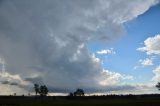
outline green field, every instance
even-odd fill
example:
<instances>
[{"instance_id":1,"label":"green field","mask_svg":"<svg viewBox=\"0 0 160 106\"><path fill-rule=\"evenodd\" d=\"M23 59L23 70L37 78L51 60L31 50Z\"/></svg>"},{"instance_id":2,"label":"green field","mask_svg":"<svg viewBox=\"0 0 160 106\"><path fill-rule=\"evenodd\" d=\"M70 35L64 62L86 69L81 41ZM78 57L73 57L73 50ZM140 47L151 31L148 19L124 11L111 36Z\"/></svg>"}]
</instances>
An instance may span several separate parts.
<instances>
[{"instance_id":1,"label":"green field","mask_svg":"<svg viewBox=\"0 0 160 106\"><path fill-rule=\"evenodd\" d=\"M17 99L11 98L1 98L0 101L0 106L160 106L160 98L138 98L134 99L128 98L130 99L125 98L123 99L119 98L109 99L45 99L25 98L15 98Z\"/></svg>"}]
</instances>

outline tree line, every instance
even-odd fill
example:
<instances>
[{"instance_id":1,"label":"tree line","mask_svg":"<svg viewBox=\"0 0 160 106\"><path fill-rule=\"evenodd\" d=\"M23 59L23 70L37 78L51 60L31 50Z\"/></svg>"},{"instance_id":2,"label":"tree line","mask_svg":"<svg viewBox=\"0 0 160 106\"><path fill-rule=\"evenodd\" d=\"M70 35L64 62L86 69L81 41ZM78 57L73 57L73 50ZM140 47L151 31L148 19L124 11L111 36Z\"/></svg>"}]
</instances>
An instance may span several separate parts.
<instances>
[{"instance_id":1,"label":"tree line","mask_svg":"<svg viewBox=\"0 0 160 106\"><path fill-rule=\"evenodd\" d=\"M47 95L49 91L46 85L42 85L34 84L34 88L36 96L40 95L41 96L47 96ZM70 92L68 96L85 96L84 90L79 88L74 92ZM160 82L158 82L155 87L159 90L160 90Z\"/></svg>"},{"instance_id":2,"label":"tree line","mask_svg":"<svg viewBox=\"0 0 160 106\"><path fill-rule=\"evenodd\" d=\"M46 85L44 85L34 84L34 88L36 96L40 95L42 97L47 96L47 95L49 91ZM69 93L68 97L69 96L84 96L85 94L83 89L79 89L79 87L75 92L71 93L73 92Z\"/></svg>"}]
</instances>

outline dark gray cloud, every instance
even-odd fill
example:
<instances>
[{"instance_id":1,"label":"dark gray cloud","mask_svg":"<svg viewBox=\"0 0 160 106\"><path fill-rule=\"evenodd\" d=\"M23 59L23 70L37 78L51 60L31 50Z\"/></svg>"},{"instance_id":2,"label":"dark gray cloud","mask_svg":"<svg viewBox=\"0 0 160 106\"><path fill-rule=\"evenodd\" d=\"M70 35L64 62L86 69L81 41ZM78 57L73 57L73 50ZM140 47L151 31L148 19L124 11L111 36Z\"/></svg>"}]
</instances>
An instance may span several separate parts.
<instances>
[{"instance_id":1,"label":"dark gray cloud","mask_svg":"<svg viewBox=\"0 0 160 106\"><path fill-rule=\"evenodd\" d=\"M1 84L4 84L14 86L21 87L23 86L17 83L17 82L5 81L1 81Z\"/></svg>"},{"instance_id":2,"label":"dark gray cloud","mask_svg":"<svg viewBox=\"0 0 160 106\"><path fill-rule=\"evenodd\" d=\"M8 81L1 81L2 84L10 84L10 82Z\"/></svg>"},{"instance_id":3,"label":"dark gray cloud","mask_svg":"<svg viewBox=\"0 0 160 106\"><path fill-rule=\"evenodd\" d=\"M103 85L109 83L113 82L114 85L116 80L118 82L122 79L122 75L115 73L112 73L108 71L103 71L99 60L87 50L86 45L87 42L90 41L105 39L106 41L110 41L120 35L124 32L123 23L134 18L148 10L150 6L156 3L156 0L136 0L132 1L124 0L75 0L22 0L6 0L0 3L0 58L4 59L6 63L6 69L8 73L13 74L18 74L22 80L34 83L38 81L42 82L49 86L53 88L61 89L63 88L68 89L81 87L86 88L101 88L102 84L101 83L103 80Z\"/></svg>"},{"instance_id":4,"label":"dark gray cloud","mask_svg":"<svg viewBox=\"0 0 160 106\"><path fill-rule=\"evenodd\" d=\"M35 77L25 78L24 81L27 81L32 83L33 84L42 84L40 85L44 84L42 77L39 76Z\"/></svg>"}]
</instances>

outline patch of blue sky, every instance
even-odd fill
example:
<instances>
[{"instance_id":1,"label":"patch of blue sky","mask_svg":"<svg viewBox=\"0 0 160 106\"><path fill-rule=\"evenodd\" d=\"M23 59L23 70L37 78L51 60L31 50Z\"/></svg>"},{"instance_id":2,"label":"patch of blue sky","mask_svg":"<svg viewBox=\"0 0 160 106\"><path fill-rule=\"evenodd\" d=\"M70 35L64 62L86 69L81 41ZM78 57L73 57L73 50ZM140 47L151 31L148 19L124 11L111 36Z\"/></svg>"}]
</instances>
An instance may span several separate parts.
<instances>
[{"instance_id":1,"label":"patch of blue sky","mask_svg":"<svg viewBox=\"0 0 160 106\"><path fill-rule=\"evenodd\" d=\"M128 22L124 23L124 26L126 30L126 33L119 39L115 40L112 42L91 42L88 44L88 48L91 52L96 53L96 51L103 49L107 49L114 48L116 54L112 55L110 54L104 55L100 55L96 54L96 56L102 60L103 62L102 66L106 69L124 74L131 75L135 77L135 82L143 82L150 81L152 78L154 74L153 74L152 70L154 70L156 66L160 63L159 59L152 60L154 61L154 65L152 66L142 66L139 62L138 63L139 59L144 59L148 57L144 52L137 51L136 49L143 46L143 41L149 37L154 36L158 34L160 34L160 6L159 4L155 6L151 8L145 13L139 16L133 20ZM137 70L133 68L136 66L138 66Z\"/></svg>"}]
</instances>

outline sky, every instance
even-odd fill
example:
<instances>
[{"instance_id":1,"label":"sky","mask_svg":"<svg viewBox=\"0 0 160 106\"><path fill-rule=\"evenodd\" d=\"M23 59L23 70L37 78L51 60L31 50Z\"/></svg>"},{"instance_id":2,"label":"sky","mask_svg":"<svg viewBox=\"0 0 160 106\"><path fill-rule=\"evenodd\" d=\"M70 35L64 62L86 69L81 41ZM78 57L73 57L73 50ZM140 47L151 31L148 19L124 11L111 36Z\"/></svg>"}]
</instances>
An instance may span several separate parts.
<instances>
[{"instance_id":1,"label":"sky","mask_svg":"<svg viewBox=\"0 0 160 106\"><path fill-rule=\"evenodd\" d=\"M13 0L0 0L0 70L1 68L0 77L0 88L5 90L0 92L1 95L9 95L14 93L23 94L33 93L33 85L36 83L41 85L45 84L49 89L50 93L63 94L75 91L78 88L82 88L86 93L95 94L121 94L158 93L158 91L155 87L155 85L160 79L160 63L159 59L160 53L160 23L158 17L160 17L159 10L160 12L160 7L159 0L103 0L44 0Z\"/></svg>"},{"instance_id":2,"label":"sky","mask_svg":"<svg viewBox=\"0 0 160 106\"><path fill-rule=\"evenodd\" d=\"M145 53L143 52L138 51L137 49L143 46L146 39L150 37L154 37L158 35L159 35L160 29L159 30L160 24L159 20L160 19L156 18L160 16L159 12L160 7L159 3L158 5L152 7L147 11L143 14L132 20L128 22L124 23L125 30L126 32L120 36L123 36L115 41L108 43L110 44L103 42L104 43L98 42L91 42L88 47L90 51L96 53L96 56L102 60L103 61L102 66L107 69L112 70L123 73L132 75L135 79L134 82L139 83L143 83L149 81L154 75L155 74L151 71L157 66L159 62L158 59L160 58L155 58L151 56L145 55ZM97 51L102 51L104 50L113 51L113 54L112 52L104 53L97 53ZM145 61L146 59L146 63L145 65ZM147 61L148 59L148 63L147 65ZM145 76L142 75L146 74L145 75Z\"/></svg>"}]
</instances>

